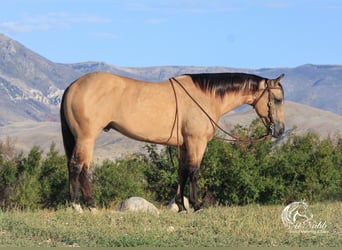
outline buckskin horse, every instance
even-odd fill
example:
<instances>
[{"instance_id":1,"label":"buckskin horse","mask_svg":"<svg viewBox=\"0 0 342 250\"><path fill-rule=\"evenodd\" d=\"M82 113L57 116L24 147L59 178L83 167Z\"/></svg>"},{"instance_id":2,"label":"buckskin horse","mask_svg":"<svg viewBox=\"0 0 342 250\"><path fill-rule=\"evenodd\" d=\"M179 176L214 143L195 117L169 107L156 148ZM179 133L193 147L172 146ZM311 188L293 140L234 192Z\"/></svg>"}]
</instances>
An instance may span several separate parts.
<instances>
[{"instance_id":1,"label":"buckskin horse","mask_svg":"<svg viewBox=\"0 0 342 250\"><path fill-rule=\"evenodd\" d=\"M82 211L79 201L79 189L81 190L85 203L91 210L95 209L89 178L89 170L92 159L95 140L101 131L116 130L129 137L141 141L168 145L178 147L179 161L176 201L180 212L186 210L183 203L184 188L188 178L190 186L190 201L195 211L201 208L197 194L197 186L200 164L208 142L213 138L217 127L217 123L221 116L243 104L252 105L268 130L268 136L279 137L284 133L284 120L283 103L284 93L280 82L284 74L273 80L250 74L236 73L185 74L160 82L146 82L104 72L95 72L83 76L73 82L65 91L62 98L60 111L63 140L69 173L70 197L73 207L77 210Z\"/></svg>"}]
</instances>

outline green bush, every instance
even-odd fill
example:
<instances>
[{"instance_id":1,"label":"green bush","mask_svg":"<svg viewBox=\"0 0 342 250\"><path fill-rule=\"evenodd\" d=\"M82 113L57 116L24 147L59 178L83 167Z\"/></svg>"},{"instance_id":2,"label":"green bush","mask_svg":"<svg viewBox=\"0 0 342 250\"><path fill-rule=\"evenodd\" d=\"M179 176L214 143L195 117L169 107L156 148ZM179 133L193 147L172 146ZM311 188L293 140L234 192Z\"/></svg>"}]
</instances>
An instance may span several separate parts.
<instances>
[{"instance_id":1,"label":"green bush","mask_svg":"<svg viewBox=\"0 0 342 250\"><path fill-rule=\"evenodd\" d=\"M287 188L284 192L284 198L288 200L295 200L304 199L311 201L332 200L336 198L336 194L341 191L341 186L342 174L341 168L342 164L341 159L341 152L333 141L329 139L320 140L317 134L313 133L308 133L302 136L293 135L280 147L275 156L278 170L278 174L281 178L283 185Z\"/></svg>"},{"instance_id":2,"label":"green bush","mask_svg":"<svg viewBox=\"0 0 342 250\"><path fill-rule=\"evenodd\" d=\"M273 144L270 138L260 142L242 143L228 143L219 139L214 139L209 143L207 151L203 159L201 173L202 185L211 191L219 203L227 205L237 204L242 205L257 202L263 202L263 200L269 200L271 196L275 195L272 188L273 180L268 174L271 158L270 153L272 150ZM257 122L253 122L249 128L236 127L234 133L239 135L240 138L254 137L258 137L266 132L262 129Z\"/></svg>"},{"instance_id":3,"label":"green bush","mask_svg":"<svg viewBox=\"0 0 342 250\"><path fill-rule=\"evenodd\" d=\"M8 152L9 152L8 145L5 148L1 142L0 144L0 168L0 195L1 207L6 209L11 208L35 209L48 207L50 208L65 204L68 196L68 189L66 161L64 156L59 155L55 148L55 143L51 145L50 150L45 158L42 157L42 151L38 146L33 147L26 157L21 154L11 154L10 158Z\"/></svg>"},{"instance_id":4,"label":"green bush","mask_svg":"<svg viewBox=\"0 0 342 250\"><path fill-rule=\"evenodd\" d=\"M39 178L41 164L42 152L37 146L32 148L27 157L23 158L22 162L18 166L17 177L11 192L9 196L10 206L15 207L21 208L36 209L40 207L40 200L41 196Z\"/></svg>"},{"instance_id":5,"label":"green bush","mask_svg":"<svg viewBox=\"0 0 342 250\"><path fill-rule=\"evenodd\" d=\"M178 170L177 149L172 147L167 147L163 150L157 153L157 148L155 144L150 144L145 147L147 150L149 159L149 163L145 169L145 173L147 180L149 190L151 190L154 195L154 200L161 202L166 202L170 200L175 196L177 187Z\"/></svg>"},{"instance_id":6,"label":"green bush","mask_svg":"<svg viewBox=\"0 0 342 250\"><path fill-rule=\"evenodd\" d=\"M106 160L99 166L95 166L92 176L92 183L95 202L101 206L109 207L131 196L142 196L149 200L150 196L150 192L147 187L148 186L145 174L146 163L143 156L136 155L133 157L129 157L115 161Z\"/></svg>"},{"instance_id":7,"label":"green bush","mask_svg":"<svg viewBox=\"0 0 342 250\"><path fill-rule=\"evenodd\" d=\"M42 162L41 166L41 170L39 176L39 180L41 187L41 197L40 204L45 208L54 207L65 204L69 197L68 168L67 170L66 160L65 156L59 155L54 143L52 143L50 149L45 158Z\"/></svg>"},{"instance_id":8,"label":"green bush","mask_svg":"<svg viewBox=\"0 0 342 250\"><path fill-rule=\"evenodd\" d=\"M295 134L290 135L285 141L279 142L275 140L267 139L261 142L245 143L231 143L217 139L212 140L208 145L200 170L199 189L201 198L204 190L209 190L220 205L243 205L251 203L266 204L283 204L291 201L304 199L311 202L331 200L342 200L342 137L321 139L314 133L308 133L300 136ZM5 142L0 141L0 207L6 210L13 207L34 209L43 208L55 208L65 203L69 196L68 187L68 172L64 155L60 155L53 144L44 158L40 147L33 147L27 156L22 153L15 153L14 141L8 138ZM176 148L166 147L160 151L155 144L146 145L147 155L136 154L114 161L105 160L102 164L92 167L92 183L95 202L101 206L109 207L122 200L132 196L141 196L147 199L165 203L171 199L175 194L177 186L177 175L178 165ZM240 137L258 137L265 133L264 126L256 119L247 127L236 126L233 132ZM185 194L188 195L188 187Z\"/></svg>"}]
</instances>

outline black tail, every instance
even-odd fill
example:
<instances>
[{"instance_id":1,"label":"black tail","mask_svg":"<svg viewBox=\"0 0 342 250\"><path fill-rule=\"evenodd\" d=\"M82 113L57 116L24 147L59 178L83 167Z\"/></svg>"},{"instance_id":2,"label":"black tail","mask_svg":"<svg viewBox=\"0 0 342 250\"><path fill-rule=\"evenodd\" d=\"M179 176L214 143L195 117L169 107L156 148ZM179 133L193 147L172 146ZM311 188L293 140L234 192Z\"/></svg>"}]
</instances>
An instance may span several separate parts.
<instances>
[{"instance_id":1,"label":"black tail","mask_svg":"<svg viewBox=\"0 0 342 250\"><path fill-rule=\"evenodd\" d=\"M63 141L64 147L68 162L68 164L71 158L75 145L75 138L71 131L67 122L65 116L64 106L65 98L69 89L69 86L65 91L62 98L60 109L61 131L62 130Z\"/></svg>"}]
</instances>

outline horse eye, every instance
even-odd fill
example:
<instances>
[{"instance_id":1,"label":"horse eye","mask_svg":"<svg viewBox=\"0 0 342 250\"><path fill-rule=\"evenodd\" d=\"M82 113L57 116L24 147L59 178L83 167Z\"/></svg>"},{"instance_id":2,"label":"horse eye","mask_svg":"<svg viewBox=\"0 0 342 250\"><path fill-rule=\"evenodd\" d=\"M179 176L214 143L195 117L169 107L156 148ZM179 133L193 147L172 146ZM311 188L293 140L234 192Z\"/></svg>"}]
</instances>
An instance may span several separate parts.
<instances>
[{"instance_id":1,"label":"horse eye","mask_svg":"<svg viewBox=\"0 0 342 250\"><path fill-rule=\"evenodd\" d=\"M282 99L274 98L274 103L277 104L281 104L282 103Z\"/></svg>"}]
</instances>

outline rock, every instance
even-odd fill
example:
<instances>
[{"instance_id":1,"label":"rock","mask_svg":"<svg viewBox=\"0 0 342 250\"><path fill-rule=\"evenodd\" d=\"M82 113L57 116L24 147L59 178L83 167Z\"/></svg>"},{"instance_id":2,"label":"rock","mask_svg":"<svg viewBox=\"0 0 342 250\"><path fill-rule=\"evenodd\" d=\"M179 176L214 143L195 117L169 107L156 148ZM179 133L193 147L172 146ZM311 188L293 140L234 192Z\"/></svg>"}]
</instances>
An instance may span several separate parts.
<instances>
[{"instance_id":1,"label":"rock","mask_svg":"<svg viewBox=\"0 0 342 250\"><path fill-rule=\"evenodd\" d=\"M175 202L175 196L169 203L167 207L170 210L175 212L179 212L177 211L179 210L177 204ZM188 198L184 196L184 204L185 208L189 211L190 208L188 199L186 199Z\"/></svg>"},{"instance_id":2,"label":"rock","mask_svg":"<svg viewBox=\"0 0 342 250\"><path fill-rule=\"evenodd\" d=\"M123 211L142 212L149 212L154 214L159 215L159 211L158 210L154 205L143 198L139 197L131 197L121 202L118 209L119 211Z\"/></svg>"}]
</instances>

